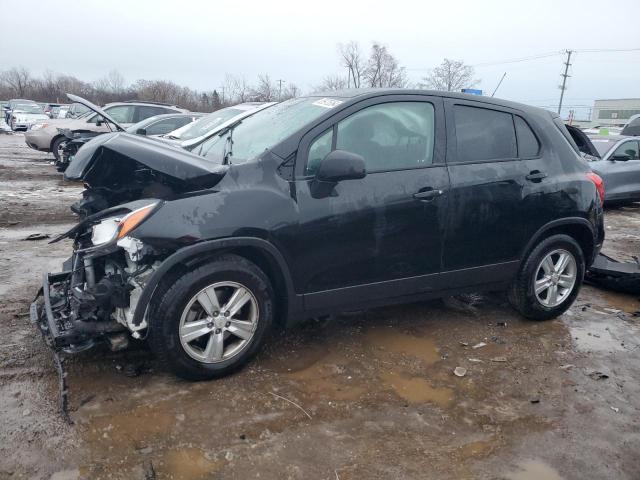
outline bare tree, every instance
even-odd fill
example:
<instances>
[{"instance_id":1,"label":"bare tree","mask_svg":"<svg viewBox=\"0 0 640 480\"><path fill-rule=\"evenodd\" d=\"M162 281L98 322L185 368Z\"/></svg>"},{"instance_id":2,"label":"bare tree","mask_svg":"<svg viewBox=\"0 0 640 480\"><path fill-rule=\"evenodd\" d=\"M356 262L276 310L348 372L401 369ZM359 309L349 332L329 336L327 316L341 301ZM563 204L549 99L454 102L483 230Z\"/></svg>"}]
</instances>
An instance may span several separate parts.
<instances>
[{"instance_id":1,"label":"bare tree","mask_svg":"<svg viewBox=\"0 0 640 480\"><path fill-rule=\"evenodd\" d=\"M366 65L358 43L354 41L351 41L346 44L339 44L338 48L341 58L341 64L348 69L347 87L360 88L362 80L362 76L365 70Z\"/></svg>"},{"instance_id":2,"label":"bare tree","mask_svg":"<svg viewBox=\"0 0 640 480\"><path fill-rule=\"evenodd\" d=\"M223 82L221 101L221 105L231 105L248 101L251 89L244 77L238 77L227 73Z\"/></svg>"},{"instance_id":3,"label":"bare tree","mask_svg":"<svg viewBox=\"0 0 640 480\"><path fill-rule=\"evenodd\" d=\"M276 101L278 98L278 94L279 90L277 85L271 79L268 74L263 74L258 76L258 82L256 86L251 89L251 96L254 101L264 101L262 102Z\"/></svg>"},{"instance_id":4,"label":"bare tree","mask_svg":"<svg viewBox=\"0 0 640 480\"><path fill-rule=\"evenodd\" d=\"M12 96L23 97L27 96L27 93L32 83L32 79L28 70L23 67L15 68L5 71L0 74L0 79L8 88L12 92Z\"/></svg>"},{"instance_id":5,"label":"bare tree","mask_svg":"<svg viewBox=\"0 0 640 480\"><path fill-rule=\"evenodd\" d=\"M445 58L441 65L431 70L428 76L424 77L422 82L418 85L422 88L427 88L435 90L450 91L459 91L464 88L469 88L475 86L480 80L473 80L474 72L474 67L467 65L462 61L449 60Z\"/></svg>"},{"instance_id":6,"label":"bare tree","mask_svg":"<svg viewBox=\"0 0 640 480\"><path fill-rule=\"evenodd\" d=\"M407 83L406 73L404 67L400 67L395 57L389 53L387 47L376 42L372 44L370 55L367 61L363 77L369 87L405 87Z\"/></svg>"},{"instance_id":7,"label":"bare tree","mask_svg":"<svg viewBox=\"0 0 640 480\"><path fill-rule=\"evenodd\" d=\"M347 88L348 83L347 78L337 75L332 76L327 76L323 79L322 83L314 88L314 92L329 91L334 91L341 90Z\"/></svg>"},{"instance_id":8,"label":"bare tree","mask_svg":"<svg viewBox=\"0 0 640 480\"><path fill-rule=\"evenodd\" d=\"M285 89L282 94L281 100L285 100L298 97L301 95L301 91L299 87L296 85L292 83L290 83Z\"/></svg>"}]
</instances>

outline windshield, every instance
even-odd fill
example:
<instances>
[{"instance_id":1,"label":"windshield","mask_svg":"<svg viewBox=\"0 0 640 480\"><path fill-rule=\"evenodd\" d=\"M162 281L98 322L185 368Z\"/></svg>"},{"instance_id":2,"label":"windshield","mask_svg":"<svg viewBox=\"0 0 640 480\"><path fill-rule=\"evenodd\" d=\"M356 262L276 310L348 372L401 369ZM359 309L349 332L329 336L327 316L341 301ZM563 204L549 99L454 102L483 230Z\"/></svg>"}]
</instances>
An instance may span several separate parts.
<instances>
[{"instance_id":1,"label":"windshield","mask_svg":"<svg viewBox=\"0 0 640 480\"><path fill-rule=\"evenodd\" d=\"M184 140L188 140L202 136L214 129L223 123L244 112L245 111L237 108L229 107L217 111L203 117L198 120L173 131L166 135L170 138Z\"/></svg>"},{"instance_id":2,"label":"windshield","mask_svg":"<svg viewBox=\"0 0 640 480\"><path fill-rule=\"evenodd\" d=\"M273 106L244 119L237 127L221 136L216 135L201 144L193 153L199 154L216 162L223 162L225 154L229 154L230 163L243 163L254 159L265 150L271 148L290 135L319 117L343 101L329 98L306 97L289 100ZM233 141L228 141L231 133Z\"/></svg>"},{"instance_id":3,"label":"windshield","mask_svg":"<svg viewBox=\"0 0 640 480\"><path fill-rule=\"evenodd\" d=\"M18 112L31 113L36 114L40 113L44 113L42 108L40 105L34 104L17 104L13 107L13 111Z\"/></svg>"},{"instance_id":4,"label":"windshield","mask_svg":"<svg viewBox=\"0 0 640 480\"><path fill-rule=\"evenodd\" d=\"M590 138L592 143L602 158L617 142L617 140L608 138L598 139L600 138Z\"/></svg>"}]
</instances>

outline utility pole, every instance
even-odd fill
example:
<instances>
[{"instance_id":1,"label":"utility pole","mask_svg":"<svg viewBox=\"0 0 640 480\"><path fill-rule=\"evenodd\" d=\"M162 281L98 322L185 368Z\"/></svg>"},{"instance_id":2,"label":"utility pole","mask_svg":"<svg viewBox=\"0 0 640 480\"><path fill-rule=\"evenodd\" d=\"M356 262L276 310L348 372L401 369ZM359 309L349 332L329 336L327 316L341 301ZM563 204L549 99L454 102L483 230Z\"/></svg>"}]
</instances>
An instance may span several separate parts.
<instances>
[{"instance_id":1,"label":"utility pole","mask_svg":"<svg viewBox=\"0 0 640 480\"><path fill-rule=\"evenodd\" d=\"M285 81L282 79L278 79L279 89L278 97L278 101L281 101L282 87L282 85Z\"/></svg>"},{"instance_id":2,"label":"utility pole","mask_svg":"<svg viewBox=\"0 0 640 480\"><path fill-rule=\"evenodd\" d=\"M565 63L564 61L565 68L564 73L560 75L563 77L562 84L560 88L561 92L560 99L558 107L558 114L560 114L562 106L563 101L564 93L566 89L566 83L567 79L570 75L568 73L569 68L571 64L570 62L573 51L571 50L566 50L567 58Z\"/></svg>"}]
</instances>

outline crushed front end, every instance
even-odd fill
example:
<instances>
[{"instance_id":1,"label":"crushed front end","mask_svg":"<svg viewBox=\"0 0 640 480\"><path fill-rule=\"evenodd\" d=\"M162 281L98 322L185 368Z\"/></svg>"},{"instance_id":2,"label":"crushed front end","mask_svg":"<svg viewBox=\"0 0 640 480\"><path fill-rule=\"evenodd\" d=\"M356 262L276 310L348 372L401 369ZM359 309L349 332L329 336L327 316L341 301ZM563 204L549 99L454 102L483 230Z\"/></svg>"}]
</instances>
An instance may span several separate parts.
<instances>
[{"instance_id":1,"label":"crushed front end","mask_svg":"<svg viewBox=\"0 0 640 480\"><path fill-rule=\"evenodd\" d=\"M130 338L142 338L147 325L146 318L134 325L133 315L140 296L148 280L164 256L164 252L154 250L127 234L153 212L160 202L151 200L141 200L113 208L87 218L71 230L54 241L67 237L74 238L74 249L72 257L63 263L63 272L45 275L42 286L31 306L30 312L31 320L39 327L48 345L56 352L74 353L88 349L101 342L106 342L113 351L127 347Z\"/></svg>"}]
</instances>

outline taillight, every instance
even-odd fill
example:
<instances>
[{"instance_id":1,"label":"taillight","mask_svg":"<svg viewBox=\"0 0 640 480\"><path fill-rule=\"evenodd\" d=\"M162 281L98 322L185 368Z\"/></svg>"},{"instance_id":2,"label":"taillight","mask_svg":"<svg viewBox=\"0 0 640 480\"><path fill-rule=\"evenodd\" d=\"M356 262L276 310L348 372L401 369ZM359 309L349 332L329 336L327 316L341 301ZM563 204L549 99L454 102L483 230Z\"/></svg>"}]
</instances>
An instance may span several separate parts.
<instances>
[{"instance_id":1,"label":"taillight","mask_svg":"<svg viewBox=\"0 0 640 480\"><path fill-rule=\"evenodd\" d=\"M605 194L605 190L604 183L601 177L595 173L590 171L587 175L590 180L595 184L597 192L601 201L601 203L604 203Z\"/></svg>"}]
</instances>

